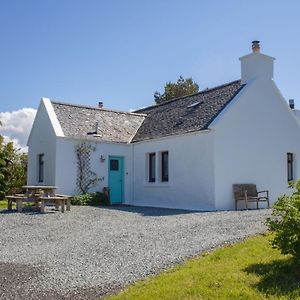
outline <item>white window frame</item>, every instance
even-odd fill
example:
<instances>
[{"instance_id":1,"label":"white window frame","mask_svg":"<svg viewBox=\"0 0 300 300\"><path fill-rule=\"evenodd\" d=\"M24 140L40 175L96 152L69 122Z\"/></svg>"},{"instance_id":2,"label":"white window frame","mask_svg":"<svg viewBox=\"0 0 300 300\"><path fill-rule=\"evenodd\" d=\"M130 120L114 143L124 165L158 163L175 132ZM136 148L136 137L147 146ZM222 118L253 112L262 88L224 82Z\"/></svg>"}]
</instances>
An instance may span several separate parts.
<instances>
[{"instance_id":1,"label":"white window frame","mask_svg":"<svg viewBox=\"0 0 300 300\"><path fill-rule=\"evenodd\" d=\"M168 150L162 150L160 151L150 151L146 153L145 154L145 175L144 186L147 187L166 187L170 186L170 151ZM163 182L162 177L162 156L166 151L168 154L168 180ZM150 181L150 155L154 155L153 154L155 155L155 181Z\"/></svg>"},{"instance_id":2,"label":"white window frame","mask_svg":"<svg viewBox=\"0 0 300 300\"><path fill-rule=\"evenodd\" d=\"M150 152L148 153L147 154L147 182L150 184L152 184L156 182L157 180L157 153L155 152ZM151 177L151 169L153 165L151 165L151 156L154 160L154 177Z\"/></svg>"}]
</instances>

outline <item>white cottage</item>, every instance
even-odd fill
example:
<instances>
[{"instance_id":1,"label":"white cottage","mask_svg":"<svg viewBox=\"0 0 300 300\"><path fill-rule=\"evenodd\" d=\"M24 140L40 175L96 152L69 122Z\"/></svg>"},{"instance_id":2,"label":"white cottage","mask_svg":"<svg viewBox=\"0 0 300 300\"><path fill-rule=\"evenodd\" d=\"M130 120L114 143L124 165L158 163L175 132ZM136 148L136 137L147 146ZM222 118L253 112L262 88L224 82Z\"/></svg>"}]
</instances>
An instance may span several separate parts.
<instances>
[{"instance_id":1,"label":"white cottage","mask_svg":"<svg viewBox=\"0 0 300 300\"><path fill-rule=\"evenodd\" d=\"M241 64L241 79L191 95L148 107L132 113L111 110L100 107L90 107L57 102L46 98L41 100L28 142L29 151L28 184L39 184L56 185L62 194L74 194L78 192L78 163L75 151L75 146L84 142L92 146L87 163L88 167L101 179L92 190L100 190L107 185L111 190L111 202L145 206L176 208L195 210L232 210L235 205L232 188L233 183L255 183L259 189L269 189L271 204L280 195L288 192L288 180L298 178L300 167L300 124L293 111L282 96L273 79L273 68L274 58L260 53L259 42L254 42L252 46L253 52L240 58Z\"/></svg>"}]
</instances>

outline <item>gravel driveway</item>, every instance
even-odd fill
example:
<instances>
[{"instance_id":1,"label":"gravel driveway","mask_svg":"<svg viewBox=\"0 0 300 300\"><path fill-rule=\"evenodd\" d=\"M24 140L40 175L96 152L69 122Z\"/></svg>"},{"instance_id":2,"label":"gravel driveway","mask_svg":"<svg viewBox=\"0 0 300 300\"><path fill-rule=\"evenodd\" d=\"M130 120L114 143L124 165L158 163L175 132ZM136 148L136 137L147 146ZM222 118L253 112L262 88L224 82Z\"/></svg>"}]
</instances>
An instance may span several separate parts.
<instances>
[{"instance_id":1,"label":"gravel driveway","mask_svg":"<svg viewBox=\"0 0 300 300\"><path fill-rule=\"evenodd\" d=\"M87 207L72 207L71 212L62 213L49 211L44 215L32 212L12 213L0 212L0 299L97 299L102 295L108 292L114 291L132 282L181 262L187 258L206 250L239 240L249 235L265 231L264 220L271 214L270 210L261 210L230 212L190 212L175 210L124 206L109 208Z\"/></svg>"}]
</instances>

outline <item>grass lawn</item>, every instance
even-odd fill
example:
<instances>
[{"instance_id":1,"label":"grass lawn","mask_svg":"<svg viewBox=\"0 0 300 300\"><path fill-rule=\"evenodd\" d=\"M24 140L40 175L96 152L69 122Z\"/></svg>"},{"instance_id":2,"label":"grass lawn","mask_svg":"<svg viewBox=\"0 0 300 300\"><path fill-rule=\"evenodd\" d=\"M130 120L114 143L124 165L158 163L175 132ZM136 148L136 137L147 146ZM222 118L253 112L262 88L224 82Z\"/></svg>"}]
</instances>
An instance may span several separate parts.
<instances>
[{"instance_id":1,"label":"grass lawn","mask_svg":"<svg viewBox=\"0 0 300 300\"><path fill-rule=\"evenodd\" d=\"M269 245L270 234L260 235L248 239L240 243L217 250L211 253L205 254L198 258L192 259L182 265L169 270L143 281L138 282L130 286L120 293L109 297L107 299L185 299L267 299L300 299L300 271L297 270L290 257L283 256Z\"/></svg>"},{"instance_id":2,"label":"grass lawn","mask_svg":"<svg viewBox=\"0 0 300 300\"><path fill-rule=\"evenodd\" d=\"M0 210L5 209L7 209L7 200L0 200Z\"/></svg>"}]
</instances>

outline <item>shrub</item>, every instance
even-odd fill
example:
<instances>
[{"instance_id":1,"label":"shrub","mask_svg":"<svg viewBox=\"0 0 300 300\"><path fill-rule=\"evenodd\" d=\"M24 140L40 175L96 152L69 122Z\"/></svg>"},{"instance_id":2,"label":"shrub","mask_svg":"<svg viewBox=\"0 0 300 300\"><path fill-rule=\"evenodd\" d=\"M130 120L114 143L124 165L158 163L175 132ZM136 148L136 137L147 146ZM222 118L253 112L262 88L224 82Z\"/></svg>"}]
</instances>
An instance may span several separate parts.
<instances>
[{"instance_id":1,"label":"shrub","mask_svg":"<svg viewBox=\"0 0 300 300\"><path fill-rule=\"evenodd\" d=\"M89 193L83 193L85 194L75 195L76 196L72 197L71 204L74 205L89 205L90 200L90 196L91 197Z\"/></svg>"},{"instance_id":2,"label":"shrub","mask_svg":"<svg viewBox=\"0 0 300 300\"><path fill-rule=\"evenodd\" d=\"M275 231L275 236L272 242L273 247L279 249L282 254L288 254L292 255L296 263L300 264L300 178L295 184L291 182L290 187L295 189L295 192L291 195L283 195L274 203L272 217L267 219L267 225L271 231Z\"/></svg>"},{"instance_id":3,"label":"shrub","mask_svg":"<svg viewBox=\"0 0 300 300\"><path fill-rule=\"evenodd\" d=\"M91 198L90 205L108 205L110 204L108 199L103 193L99 192L96 192L91 194Z\"/></svg>"},{"instance_id":4,"label":"shrub","mask_svg":"<svg viewBox=\"0 0 300 300\"><path fill-rule=\"evenodd\" d=\"M76 195L72 198L71 203L73 205L89 205L93 206L102 205L109 205L109 202L107 198L104 194L99 192L94 192L96 193L86 193L78 195Z\"/></svg>"}]
</instances>

